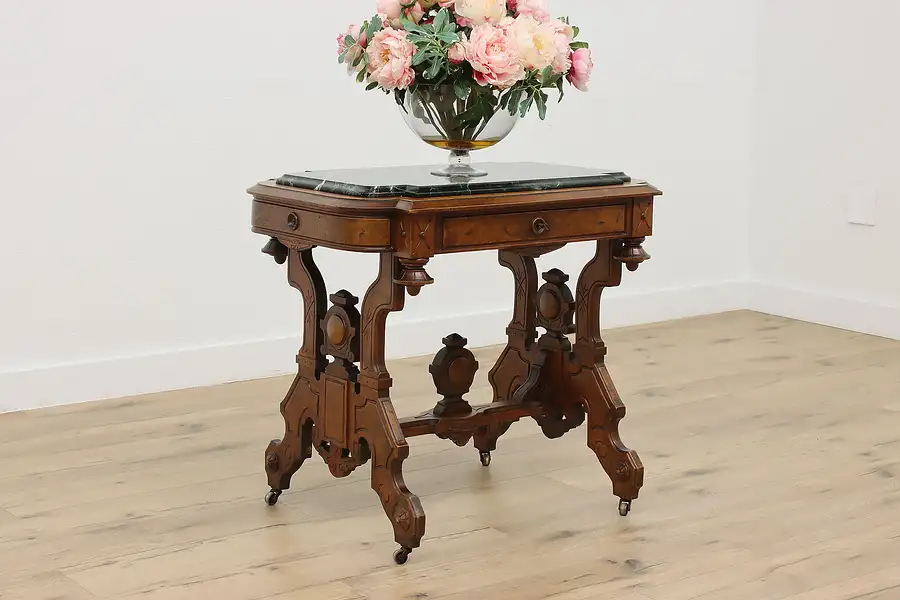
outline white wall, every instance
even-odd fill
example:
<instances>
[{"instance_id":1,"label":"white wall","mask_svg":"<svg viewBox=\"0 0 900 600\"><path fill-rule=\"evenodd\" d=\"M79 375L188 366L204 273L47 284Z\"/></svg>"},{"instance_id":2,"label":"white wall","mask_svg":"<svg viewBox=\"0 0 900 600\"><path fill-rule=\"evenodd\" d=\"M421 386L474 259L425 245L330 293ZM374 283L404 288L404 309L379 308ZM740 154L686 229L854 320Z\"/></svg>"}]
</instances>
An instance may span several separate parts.
<instances>
[{"instance_id":1,"label":"white wall","mask_svg":"<svg viewBox=\"0 0 900 600\"><path fill-rule=\"evenodd\" d=\"M769 0L760 3L755 130L755 158L751 229L753 291L750 303L765 311L900 339L900 188L895 181L898 170L900 130L900 39L896 32L900 17L900 4L895 0L869 0L851 3L839 0ZM875 227L852 225L848 221L872 212Z\"/></svg>"},{"instance_id":2,"label":"white wall","mask_svg":"<svg viewBox=\"0 0 900 600\"><path fill-rule=\"evenodd\" d=\"M372 13L372 0L343 2L275 1L264 2L162 1L139 4L115 0L0 2L0 288L0 411L271 375L292 370L299 328L300 297L286 285L284 269L258 253L265 240L250 233L247 187L259 180L302 169L441 162L444 156L423 146L405 128L390 98L367 93L347 79L334 59L335 36L346 24ZM553 0L559 13L569 13L594 46L598 70L591 95L572 92L544 125L532 119L481 160L532 160L624 169L661 187L667 194L658 202L656 234L646 246L655 257L608 299L607 326L719 311L742 305L741 284L749 269L747 221L752 143L754 10L750 2L714 0L624 2ZM428 269L439 283L407 302L407 311L391 318L390 351L393 356L434 352L442 335L457 329L477 344L500 342L508 317L511 281L491 253L436 258ZM332 291L344 286L360 295L374 275L375 259L326 251L319 253ZM554 263L575 276L591 250L582 244L561 250Z\"/></svg>"}]
</instances>

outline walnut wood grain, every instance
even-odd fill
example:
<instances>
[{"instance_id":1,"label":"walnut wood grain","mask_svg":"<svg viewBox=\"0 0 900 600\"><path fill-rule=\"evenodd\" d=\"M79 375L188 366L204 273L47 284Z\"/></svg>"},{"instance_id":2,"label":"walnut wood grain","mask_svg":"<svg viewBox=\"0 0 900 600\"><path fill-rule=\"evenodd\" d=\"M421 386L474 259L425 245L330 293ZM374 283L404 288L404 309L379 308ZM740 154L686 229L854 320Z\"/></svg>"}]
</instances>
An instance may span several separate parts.
<instances>
[{"instance_id":1,"label":"walnut wood grain","mask_svg":"<svg viewBox=\"0 0 900 600\"><path fill-rule=\"evenodd\" d=\"M442 250L455 251L507 245L527 245L562 240L571 241L626 233L626 204L617 205L565 210L547 210L519 213L512 213L446 218L443 225Z\"/></svg>"}]
</instances>

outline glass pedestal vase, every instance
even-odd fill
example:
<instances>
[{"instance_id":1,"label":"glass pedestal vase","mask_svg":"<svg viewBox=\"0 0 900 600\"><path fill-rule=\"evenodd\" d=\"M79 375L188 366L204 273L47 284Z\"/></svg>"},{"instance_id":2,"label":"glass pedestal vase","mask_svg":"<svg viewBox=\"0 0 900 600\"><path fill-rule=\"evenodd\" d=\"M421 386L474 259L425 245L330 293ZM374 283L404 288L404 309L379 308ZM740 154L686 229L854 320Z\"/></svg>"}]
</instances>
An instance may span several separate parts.
<instances>
[{"instance_id":1,"label":"glass pedestal vase","mask_svg":"<svg viewBox=\"0 0 900 600\"><path fill-rule=\"evenodd\" d=\"M452 85L436 86L419 86L397 93L397 100L403 112L405 121L412 131L422 140L432 146L450 151L448 166L431 172L433 175L460 180L484 176L488 173L472 166L470 152L491 147L499 143L509 135L519 120L518 115L499 108L499 92L486 88L472 88L464 100L458 96Z\"/></svg>"}]
</instances>

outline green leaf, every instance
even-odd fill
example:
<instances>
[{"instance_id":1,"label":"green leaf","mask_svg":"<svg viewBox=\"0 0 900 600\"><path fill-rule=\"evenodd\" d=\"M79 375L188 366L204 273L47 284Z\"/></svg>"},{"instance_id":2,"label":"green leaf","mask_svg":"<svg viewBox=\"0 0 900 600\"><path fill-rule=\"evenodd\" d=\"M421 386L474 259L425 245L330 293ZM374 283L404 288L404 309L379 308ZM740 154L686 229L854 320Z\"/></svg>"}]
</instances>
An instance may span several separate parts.
<instances>
[{"instance_id":1,"label":"green leaf","mask_svg":"<svg viewBox=\"0 0 900 600\"><path fill-rule=\"evenodd\" d=\"M370 91L378 87L380 85L376 82L372 82L368 84L366 88L366 91Z\"/></svg>"},{"instance_id":2,"label":"green leaf","mask_svg":"<svg viewBox=\"0 0 900 600\"><path fill-rule=\"evenodd\" d=\"M437 39L438 39L446 43L455 43L459 41L459 36L455 33L443 32L436 34Z\"/></svg>"},{"instance_id":3,"label":"green leaf","mask_svg":"<svg viewBox=\"0 0 900 600\"><path fill-rule=\"evenodd\" d=\"M576 26L573 26L573 32L574 30L573 39L578 37L580 32L580 28Z\"/></svg>"},{"instance_id":4,"label":"green leaf","mask_svg":"<svg viewBox=\"0 0 900 600\"><path fill-rule=\"evenodd\" d=\"M349 51L349 47L341 53L338 58L338 62L342 64L344 62Z\"/></svg>"},{"instance_id":5,"label":"green leaf","mask_svg":"<svg viewBox=\"0 0 900 600\"><path fill-rule=\"evenodd\" d=\"M442 66L441 62L437 61L433 61L428 69L425 73L425 78L429 80L436 78L440 71Z\"/></svg>"},{"instance_id":6,"label":"green leaf","mask_svg":"<svg viewBox=\"0 0 900 600\"><path fill-rule=\"evenodd\" d=\"M362 83L364 80L367 74L366 70L361 70L356 78L357 82Z\"/></svg>"},{"instance_id":7,"label":"green leaf","mask_svg":"<svg viewBox=\"0 0 900 600\"><path fill-rule=\"evenodd\" d=\"M353 67L357 67L363 61L363 57L368 55L364 52L359 54L352 64Z\"/></svg>"},{"instance_id":8,"label":"green leaf","mask_svg":"<svg viewBox=\"0 0 900 600\"><path fill-rule=\"evenodd\" d=\"M437 32L443 31L450 22L450 16L448 8L441 8L436 17L434 21L434 27Z\"/></svg>"},{"instance_id":9,"label":"green leaf","mask_svg":"<svg viewBox=\"0 0 900 600\"><path fill-rule=\"evenodd\" d=\"M413 66L417 66L425 62L429 57L428 53L424 51L420 50L413 56L412 63Z\"/></svg>"},{"instance_id":10,"label":"green leaf","mask_svg":"<svg viewBox=\"0 0 900 600\"><path fill-rule=\"evenodd\" d=\"M589 48L589 44L586 42L571 42L570 47L574 50L585 48Z\"/></svg>"},{"instance_id":11,"label":"green leaf","mask_svg":"<svg viewBox=\"0 0 900 600\"><path fill-rule=\"evenodd\" d=\"M375 32L380 31L383 27L383 23L381 18L379 15L375 15L372 20L370 25L371 29L369 38L371 39Z\"/></svg>"},{"instance_id":12,"label":"green leaf","mask_svg":"<svg viewBox=\"0 0 900 600\"><path fill-rule=\"evenodd\" d=\"M540 92L535 98L537 105L539 113L539 117L542 121L546 119L547 110L547 106L546 102L548 97L546 93Z\"/></svg>"},{"instance_id":13,"label":"green leaf","mask_svg":"<svg viewBox=\"0 0 900 600\"><path fill-rule=\"evenodd\" d=\"M348 34L346 36L345 34L344 42L346 47L350 47L356 44L357 43L355 39L352 35Z\"/></svg>"},{"instance_id":14,"label":"green leaf","mask_svg":"<svg viewBox=\"0 0 900 600\"><path fill-rule=\"evenodd\" d=\"M459 99L464 100L469 96L471 89L469 83L463 80L461 81L456 81L454 84L454 91Z\"/></svg>"},{"instance_id":15,"label":"green leaf","mask_svg":"<svg viewBox=\"0 0 900 600\"><path fill-rule=\"evenodd\" d=\"M509 110L511 115L515 115L519 109L519 105L523 94L526 91L522 88L516 88L511 94L509 101Z\"/></svg>"},{"instance_id":16,"label":"green leaf","mask_svg":"<svg viewBox=\"0 0 900 600\"><path fill-rule=\"evenodd\" d=\"M564 80L561 76L557 82L557 88L559 91L559 98L558 102L562 102L564 95Z\"/></svg>"},{"instance_id":17,"label":"green leaf","mask_svg":"<svg viewBox=\"0 0 900 600\"><path fill-rule=\"evenodd\" d=\"M548 85L554 75L553 68L552 66L547 66L542 72L541 77L541 81L542 85Z\"/></svg>"},{"instance_id":18,"label":"green leaf","mask_svg":"<svg viewBox=\"0 0 900 600\"><path fill-rule=\"evenodd\" d=\"M525 117L534 102L533 92L530 89L526 98L521 101L520 108L520 117Z\"/></svg>"},{"instance_id":19,"label":"green leaf","mask_svg":"<svg viewBox=\"0 0 900 600\"><path fill-rule=\"evenodd\" d=\"M404 30L414 33L424 33L423 28L416 24L411 21L405 16L401 16L401 24Z\"/></svg>"},{"instance_id":20,"label":"green leaf","mask_svg":"<svg viewBox=\"0 0 900 600\"><path fill-rule=\"evenodd\" d=\"M434 33L435 31L434 26L431 24L426 24L421 26L421 29L428 33Z\"/></svg>"}]
</instances>

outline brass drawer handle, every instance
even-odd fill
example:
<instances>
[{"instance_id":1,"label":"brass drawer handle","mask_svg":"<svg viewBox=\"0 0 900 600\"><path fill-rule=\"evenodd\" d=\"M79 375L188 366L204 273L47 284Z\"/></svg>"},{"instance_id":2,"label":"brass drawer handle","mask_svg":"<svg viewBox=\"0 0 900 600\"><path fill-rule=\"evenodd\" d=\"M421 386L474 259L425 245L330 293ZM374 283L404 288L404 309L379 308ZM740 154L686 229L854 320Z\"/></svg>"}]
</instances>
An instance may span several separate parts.
<instances>
[{"instance_id":1,"label":"brass drawer handle","mask_svg":"<svg viewBox=\"0 0 900 600\"><path fill-rule=\"evenodd\" d=\"M539 217L534 220L532 224L533 232L537 235L542 235L552 231L549 225L545 219Z\"/></svg>"},{"instance_id":2,"label":"brass drawer handle","mask_svg":"<svg viewBox=\"0 0 900 600\"><path fill-rule=\"evenodd\" d=\"M288 228L295 232L298 229L299 225L299 219L296 213L290 213L287 218L287 224Z\"/></svg>"}]
</instances>

